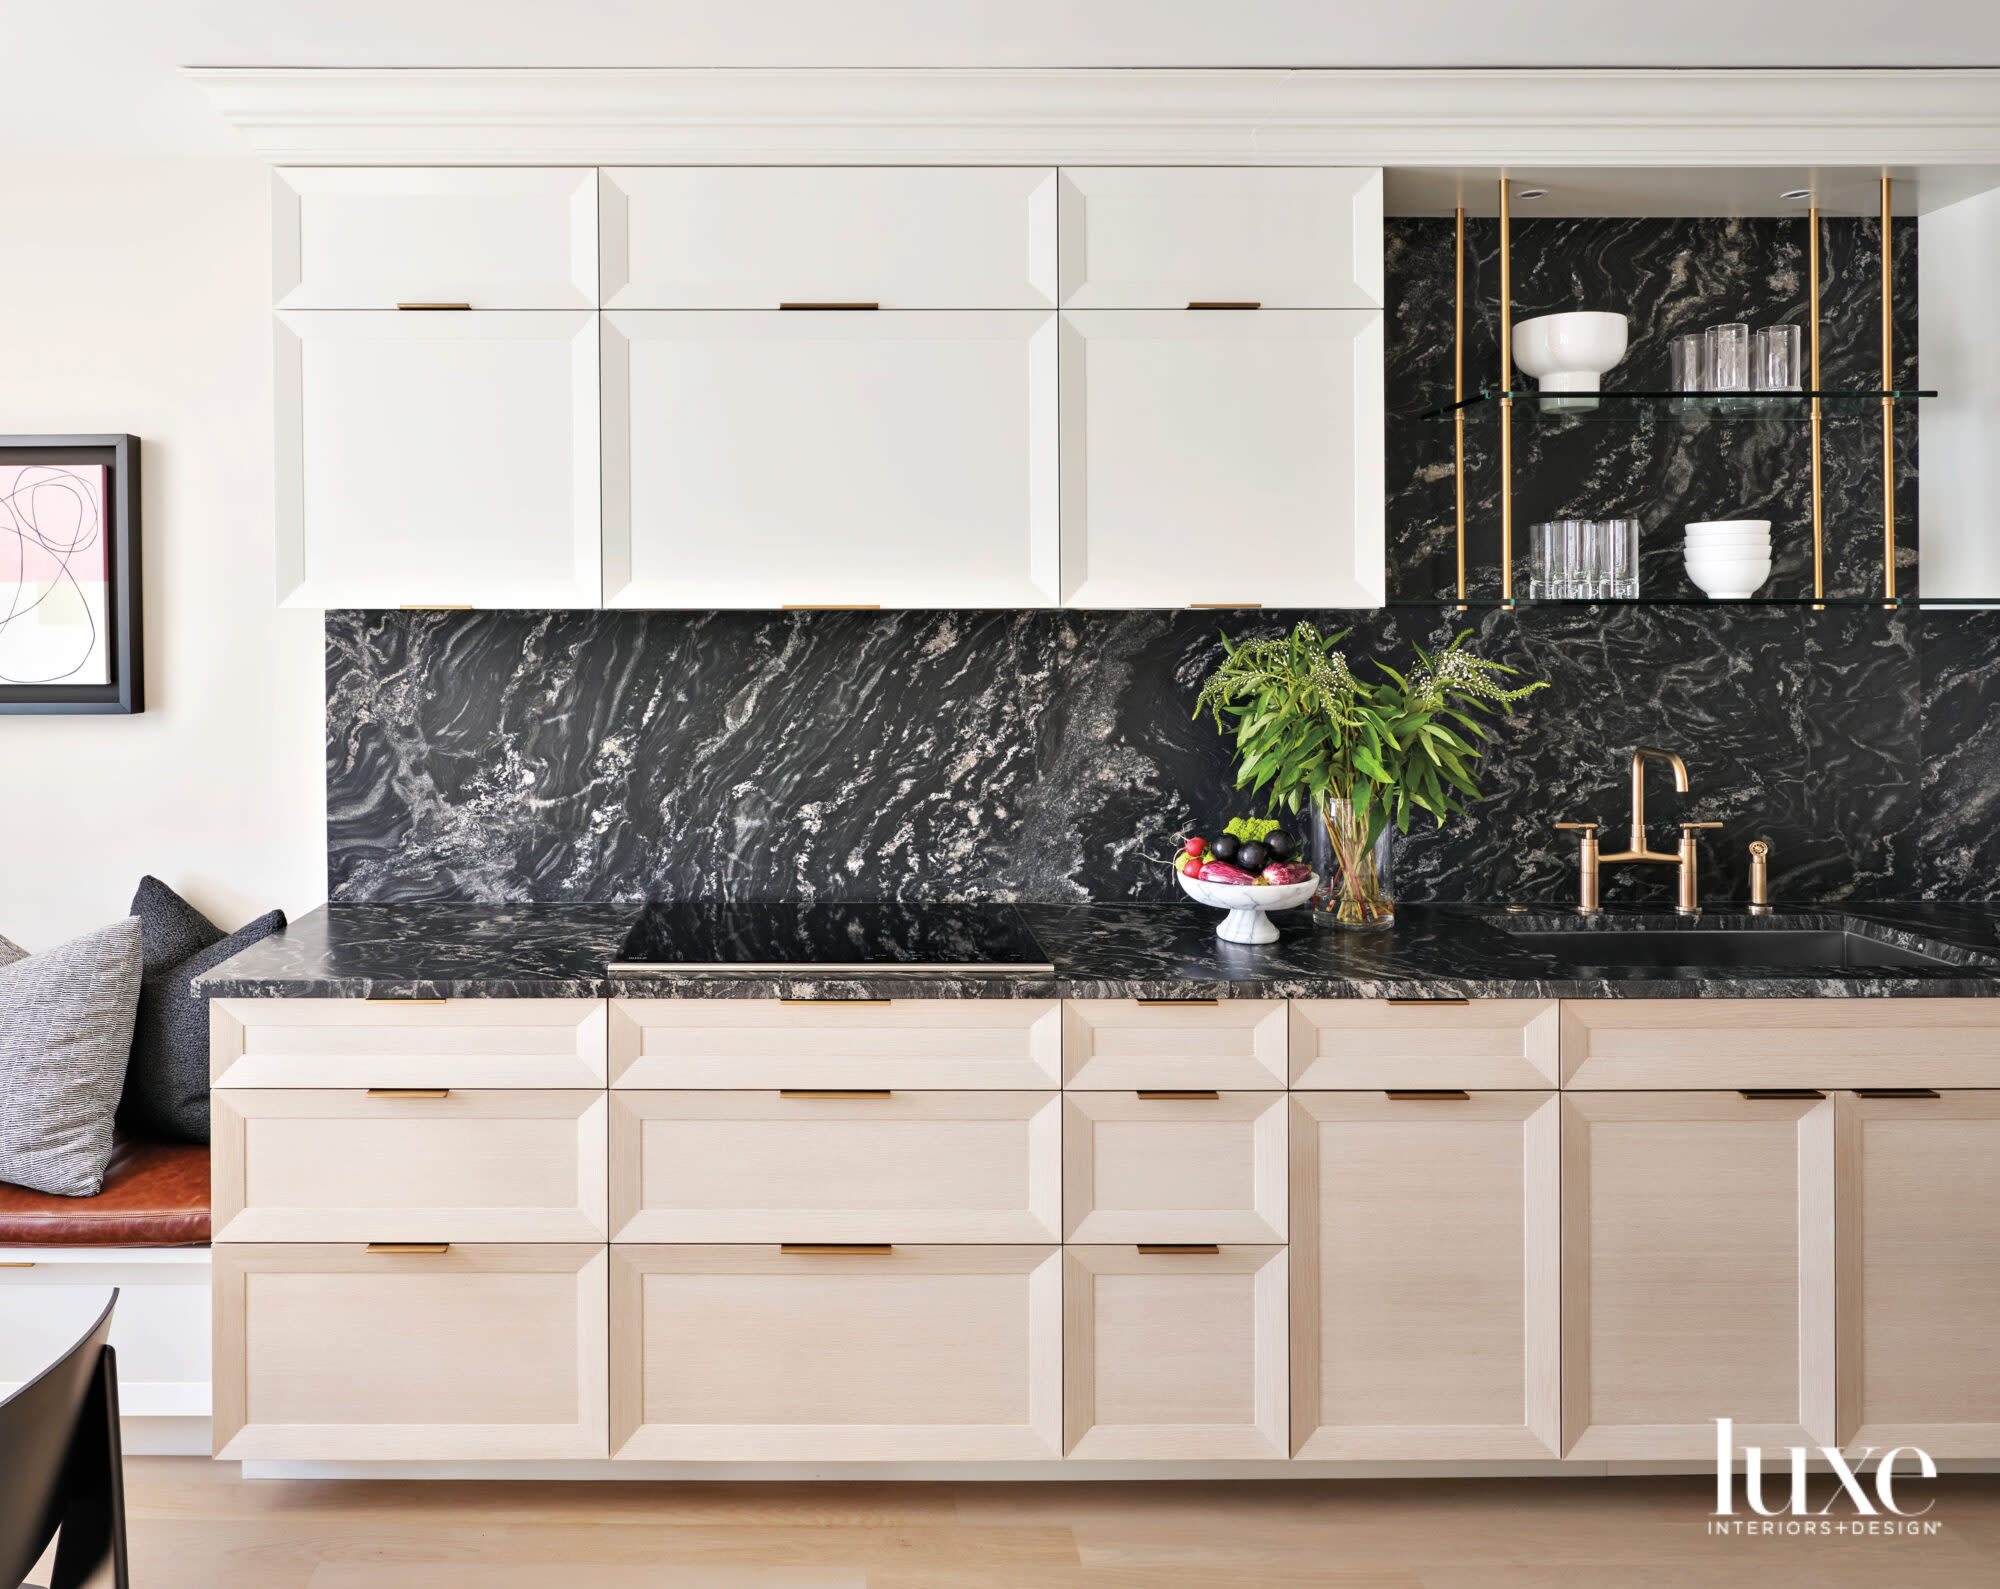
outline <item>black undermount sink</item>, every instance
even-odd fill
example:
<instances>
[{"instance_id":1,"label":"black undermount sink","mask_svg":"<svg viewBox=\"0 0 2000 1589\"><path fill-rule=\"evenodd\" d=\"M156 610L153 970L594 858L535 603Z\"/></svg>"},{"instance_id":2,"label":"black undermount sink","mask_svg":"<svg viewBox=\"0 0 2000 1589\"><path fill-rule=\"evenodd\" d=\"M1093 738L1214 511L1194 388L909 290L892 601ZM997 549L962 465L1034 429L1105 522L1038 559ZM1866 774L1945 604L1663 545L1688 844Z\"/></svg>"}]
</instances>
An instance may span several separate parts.
<instances>
[{"instance_id":1,"label":"black undermount sink","mask_svg":"<svg viewBox=\"0 0 2000 1589\"><path fill-rule=\"evenodd\" d=\"M1853 930L1834 927L1710 928L1698 925L1681 928L1606 926L1549 930L1498 924L1523 947L1570 964L1593 967L1830 969L1963 969L1969 959L1977 965L1984 957L1963 955L1950 958Z\"/></svg>"}]
</instances>

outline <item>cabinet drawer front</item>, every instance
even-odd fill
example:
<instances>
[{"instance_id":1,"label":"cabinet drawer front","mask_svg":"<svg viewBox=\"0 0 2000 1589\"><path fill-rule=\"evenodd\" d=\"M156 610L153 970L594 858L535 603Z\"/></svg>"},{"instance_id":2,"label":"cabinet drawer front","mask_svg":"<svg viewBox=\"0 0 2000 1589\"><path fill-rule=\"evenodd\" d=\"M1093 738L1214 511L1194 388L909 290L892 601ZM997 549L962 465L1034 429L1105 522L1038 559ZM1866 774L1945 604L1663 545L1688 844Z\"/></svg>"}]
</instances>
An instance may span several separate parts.
<instances>
[{"instance_id":1,"label":"cabinet drawer front","mask_svg":"<svg viewBox=\"0 0 2000 1589\"><path fill-rule=\"evenodd\" d=\"M1054 1000L933 1000L814 1002L719 999L613 999L610 1006L613 1087L638 1089L849 1088L931 1089L950 1088L1046 1089L1060 1086L1061 1014Z\"/></svg>"},{"instance_id":2,"label":"cabinet drawer front","mask_svg":"<svg viewBox=\"0 0 2000 1589\"><path fill-rule=\"evenodd\" d=\"M1158 1253L1121 1245L1065 1247L1065 1454L1081 1459L1285 1459L1288 1455L1286 1249L1280 1246L1223 1246L1216 1252Z\"/></svg>"},{"instance_id":3,"label":"cabinet drawer front","mask_svg":"<svg viewBox=\"0 0 2000 1589\"><path fill-rule=\"evenodd\" d=\"M1267 607L1381 605L1384 575L1382 320L1380 311L1282 310L1242 313L1082 310L1062 313L1060 395L1064 601L1089 608L1180 606L1197 601L1259 603ZM1217 572L1217 525L1229 525L1227 573Z\"/></svg>"},{"instance_id":4,"label":"cabinet drawer front","mask_svg":"<svg viewBox=\"0 0 2000 1589\"><path fill-rule=\"evenodd\" d=\"M1286 1005L1282 1000L1224 1000L1153 1003L1133 1000L1070 1000L1064 1005L1064 1070L1069 1088L1095 1090L1215 1088L1282 1090L1286 1084Z\"/></svg>"},{"instance_id":5,"label":"cabinet drawer front","mask_svg":"<svg viewBox=\"0 0 2000 1589\"><path fill-rule=\"evenodd\" d=\"M1184 1243L1285 1241L1287 1216L1287 1132L1285 1095L1274 1093L1225 1093L1210 1097L1161 1098L1131 1093L1072 1093L1064 1099L1064 1207L1066 1239L1079 1242Z\"/></svg>"},{"instance_id":6,"label":"cabinet drawer front","mask_svg":"<svg viewBox=\"0 0 2000 1589\"><path fill-rule=\"evenodd\" d=\"M1979 1087L2000 1082L2000 999L1855 999L1758 999L1564 1000L1561 1027L1563 1085L1585 1089Z\"/></svg>"},{"instance_id":7,"label":"cabinet drawer front","mask_svg":"<svg viewBox=\"0 0 2000 1589\"><path fill-rule=\"evenodd\" d=\"M603 1457L606 1453L606 1249L600 1245L469 1245L438 1253L372 1253L359 1246L226 1244L215 1247L215 1453L227 1459L514 1459Z\"/></svg>"},{"instance_id":8,"label":"cabinet drawer front","mask_svg":"<svg viewBox=\"0 0 2000 1589\"><path fill-rule=\"evenodd\" d=\"M604 1086L606 1060L606 1005L595 999L467 999L438 1002L293 999L214 1000L210 1001L211 1083L224 1088L571 1088Z\"/></svg>"},{"instance_id":9,"label":"cabinet drawer front","mask_svg":"<svg viewBox=\"0 0 2000 1589\"><path fill-rule=\"evenodd\" d=\"M613 1095L611 1137L613 1172L612 1227L615 1241L661 1242L1051 1242L1059 1239L1061 1106L1057 1094L1019 1091L886 1093L880 1096L817 1097L765 1092L621 1092Z\"/></svg>"},{"instance_id":10,"label":"cabinet drawer front","mask_svg":"<svg viewBox=\"0 0 2000 1589\"><path fill-rule=\"evenodd\" d=\"M1057 331L1052 312L934 311L883 314L621 311L605 316L606 600L610 606L694 608L846 603L901 607L1053 605L1058 600Z\"/></svg>"},{"instance_id":11,"label":"cabinet drawer front","mask_svg":"<svg viewBox=\"0 0 2000 1589\"><path fill-rule=\"evenodd\" d=\"M1558 1105L1555 1093L1500 1091L1459 1098L1392 1098L1376 1091L1292 1094L1292 1435L1295 1455L1305 1459L1392 1460L1549 1459L1559 1449Z\"/></svg>"},{"instance_id":12,"label":"cabinet drawer front","mask_svg":"<svg viewBox=\"0 0 2000 1589\"><path fill-rule=\"evenodd\" d=\"M895 1246L888 1253L798 1254L767 1246L618 1246L612 1251L612 1443L615 1456L636 1459L781 1461L1041 1459L1059 1455L1062 1393L1060 1249L1050 1246Z\"/></svg>"},{"instance_id":13,"label":"cabinet drawer front","mask_svg":"<svg viewBox=\"0 0 2000 1589\"><path fill-rule=\"evenodd\" d=\"M591 311L512 311L433 314L285 310L275 329L278 426L279 592L287 605L366 608L429 603L505 608L596 607L601 604L598 326Z\"/></svg>"},{"instance_id":14,"label":"cabinet drawer front","mask_svg":"<svg viewBox=\"0 0 2000 1589\"><path fill-rule=\"evenodd\" d=\"M1062 303L1067 307L1181 309L1198 302L1257 303L1266 308L1362 308L1382 304L1382 176L1370 168L1064 168L1061 172Z\"/></svg>"},{"instance_id":15,"label":"cabinet drawer front","mask_svg":"<svg viewBox=\"0 0 2000 1589\"><path fill-rule=\"evenodd\" d=\"M601 1091L496 1090L453 1092L434 1098L372 1096L366 1091L247 1090L214 1092L213 1170L215 1241L382 1242L602 1241L606 1235L606 1095Z\"/></svg>"},{"instance_id":16,"label":"cabinet drawer front","mask_svg":"<svg viewBox=\"0 0 2000 1589\"><path fill-rule=\"evenodd\" d=\"M1485 1089L1546 1089L1556 1085L1559 1006L1552 1000L1476 1000L1458 1003L1337 1000L1294 1000L1291 1005L1292 1085L1299 1088L1364 1090L1464 1088Z\"/></svg>"},{"instance_id":17,"label":"cabinet drawer front","mask_svg":"<svg viewBox=\"0 0 2000 1589\"><path fill-rule=\"evenodd\" d=\"M400 303L463 304L473 309L594 308L596 303L597 215L596 173L589 169L288 168L274 172L274 302L288 308L395 309Z\"/></svg>"},{"instance_id":18,"label":"cabinet drawer front","mask_svg":"<svg viewBox=\"0 0 2000 1589\"><path fill-rule=\"evenodd\" d=\"M602 171L603 301L606 307L774 309L785 303L866 303L885 309L1035 308L1054 305L1056 268L1056 179L1048 168L651 167Z\"/></svg>"},{"instance_id":19,"label":"cabinet drawer front","mask_svg":"<svg viewBox=\"0 0 2000 1589\"><path fill-rule=\"evenodd\" d=\"M1746 1098L1732 1092L1576 1092L1562 1096L1563 1455L1590 1460L1697 1460L1714 1454L1716 1416L1733 1417L1738 1441L1765 1447L1834 1444L1834 1100L1822 1098Z\"/></svg>"}]
</instances>

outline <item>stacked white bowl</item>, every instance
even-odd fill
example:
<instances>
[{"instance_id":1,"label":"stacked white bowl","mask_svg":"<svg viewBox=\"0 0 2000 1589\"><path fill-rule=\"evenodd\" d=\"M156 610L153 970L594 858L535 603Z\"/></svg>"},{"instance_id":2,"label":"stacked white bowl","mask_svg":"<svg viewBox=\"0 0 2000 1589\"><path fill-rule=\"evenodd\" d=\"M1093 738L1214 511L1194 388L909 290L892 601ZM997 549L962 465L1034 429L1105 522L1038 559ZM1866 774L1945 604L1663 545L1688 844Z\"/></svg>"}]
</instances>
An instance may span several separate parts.
<instances>
[{"instance_id":1,"label":"stacked white bowl","mask_svg":"<svg viewBox=\"0 0 2000 1589\"><path fill-rule=\"evenodd\" d=\"M1687 524L1684 551L1685 566L1690 580L1713 600L1747 599L1768 579L1771 568L1770 520L1733 520Z\"/></svg>"}]
</instances>

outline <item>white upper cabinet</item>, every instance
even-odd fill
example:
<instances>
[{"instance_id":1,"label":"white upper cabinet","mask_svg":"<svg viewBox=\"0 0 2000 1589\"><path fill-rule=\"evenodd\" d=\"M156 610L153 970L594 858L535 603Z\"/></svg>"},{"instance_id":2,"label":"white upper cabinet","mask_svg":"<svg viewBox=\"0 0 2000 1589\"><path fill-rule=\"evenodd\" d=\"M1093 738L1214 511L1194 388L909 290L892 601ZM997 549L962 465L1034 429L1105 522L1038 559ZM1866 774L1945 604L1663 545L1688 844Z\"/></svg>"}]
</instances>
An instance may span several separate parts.
<instances>
[{"instance_id":1,"label":"white upper cabinet","mask_svg":"<svg viewBox=\"0 0 2000 1589\"><path fill-rule=\"evenodd\" d=\"M1066 309L1186 308L1198 303L1257 304L1264 308L1379 308L1382 303L1382 177L1376 168L1064 168L1060 174L1061 302Z\"/></svg>"},{"instance_id":2,"label":"white upper cabinet","mask_svg":"<svg viewBox=\"0 0 2000 1589\"><path fill-rule=\"evenodd\" d=\"M1054 314L1019 310L894 312L611 311L604 319L605 600L612 607L691 608L839 605L908 607L1053 605L1058 598L1056 327Z\"/></svg>"},{"instance_id":3,"label":"white upper cabinet","mask_svg":"<svg viewBox=\"0 0 2000 1589\"><path fill-rule=\"evenodd\" d=\"M784 305L868 304L884 309L1048 308L1054 305L1056 270L1056 173L1046 168L614 168L602 172L602 304L608 308L779 308Z\"/></svg>"},{"instance_id":4,"label":"white upper cabinet","mask_svg":"<svg viewBox=\"0 0 2000 1589\"><path fill-rule=\"evenodd\" d=\"M408 303L455 304L477 310L523 308L593 308L597 302L597 174L592 169L289 169L274 172L274 303L285 308L390 309Z\"/></svg>"},{"instance_id":5,"label":"white upper cabinet","mask_svg":"<svg viewBox=\"0 0 2000 1589\"><path fill-rule=\"evenodd\" d=\"M1085 310L1062 315L1063 600L1085 607L1156 607L1201 604L1279 607L1371 607L1384 600L1382 331L1380 311L1273 311L1245 312Z\"/></svg>"},{"instance_id":6,"label":"white upper cabinet","mask_svg":"<svg viewBox=\"0 0 2000 1589\"><path fill-rule=\"evenodd\" d=\"M277 328L278 586L285 606L378 607L409 605L551 608L599 605L598 318L594 311L422 312L280 311Z\"/></svg>"}]
</instances>

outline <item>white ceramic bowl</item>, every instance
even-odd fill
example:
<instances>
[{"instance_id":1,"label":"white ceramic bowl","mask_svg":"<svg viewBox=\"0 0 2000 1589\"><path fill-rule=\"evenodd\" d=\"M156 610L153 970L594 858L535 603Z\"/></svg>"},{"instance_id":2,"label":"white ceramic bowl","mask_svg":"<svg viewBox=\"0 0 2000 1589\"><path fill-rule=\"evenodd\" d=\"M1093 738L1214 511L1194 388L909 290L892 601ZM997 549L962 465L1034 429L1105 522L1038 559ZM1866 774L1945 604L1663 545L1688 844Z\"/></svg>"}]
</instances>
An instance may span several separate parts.
<instances>
[{"instance_id":1,"label":"white ceramic bowl","mask_svg":"<svg viewBox=\"0 0 2000 1589\"><path fill-rule=\"evenodd\" d=\"M1522 372L1537 379L1542 392L1598 392L1602 374L1618 365L1627 350L1627 317L1618 313L1585 311L1540 316L1516 323L1512 335L1513 360Z\"/></svg>"},{"instance_id":2,"label":"white ceramic bowl","mask_svg":"<svg viewBox=\"0 0 2000 1589\"><path fill-rule=\"evenodd\" d=\"M1310 900L1319 883L1317 874L1300 883L1281 885L1243 885L1203 882L1175 869L1184 891L1197 902L1231 912L1217 927L1217 936L1225 941L1246 944L1263 944L1278 941L1279 932L1266 916L1265 911L1295 907Z\"/></svg>"},{"instance_id":3,"label":"white ceramic bowl","mask_svg":"<svg viewBox=\"0 0 2000 1589\"><path fill-rule=\"evenodd\" d=\"M1767 552L1757 556L1732 556L1706 555L1690 550L1685 555L1686 570L1691 581L1713 600L1737 600L1750 598L1770 575L1771 559Z\"/></svg>"},{"instance_id":4,"label":"white ceramic bowl","mask_svg":"<svg viewBox=\"0 0 2000 1589\"><path fill-rule=\"evenodd\" d=\"M1699 533L1747 532L1752 531L1768 535L1773 521L1747 519L1722 521L1700 521L1687 524L1684 529L1691 537Z\"/></svg>"},{"instance_id":5,"label":"white ceramic bowl","mask_svg":"<svg viewBox=\"0 0 2000 1589\"><path fill-rule=\"evenodd\" d=\"M1772 543L1769 531L1744 530L1740 531L1687 532L1684 543L1691 548L1721 548L1745 545L1763 546Z\"/></svg>"}]
</instances>

